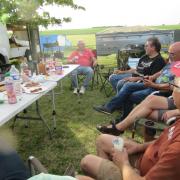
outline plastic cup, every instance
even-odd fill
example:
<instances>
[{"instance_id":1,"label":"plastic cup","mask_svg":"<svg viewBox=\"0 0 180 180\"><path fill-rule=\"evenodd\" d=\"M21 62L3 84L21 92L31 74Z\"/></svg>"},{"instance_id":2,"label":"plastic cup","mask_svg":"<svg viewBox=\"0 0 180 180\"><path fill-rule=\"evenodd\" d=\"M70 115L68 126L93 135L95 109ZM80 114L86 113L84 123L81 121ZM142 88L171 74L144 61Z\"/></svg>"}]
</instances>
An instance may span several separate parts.
<instances>
[{"instance_id":1,"label":"plastic cup","mask_svg":"<svg viewBox=\"0 0 180 180\"><path fill-rule=\"evenodd\" d=\"M120 137L117 138L112 141L112 143L113 145L116 150L122 151L124 146L124 140Z\"/></svg>"}]
</instances>

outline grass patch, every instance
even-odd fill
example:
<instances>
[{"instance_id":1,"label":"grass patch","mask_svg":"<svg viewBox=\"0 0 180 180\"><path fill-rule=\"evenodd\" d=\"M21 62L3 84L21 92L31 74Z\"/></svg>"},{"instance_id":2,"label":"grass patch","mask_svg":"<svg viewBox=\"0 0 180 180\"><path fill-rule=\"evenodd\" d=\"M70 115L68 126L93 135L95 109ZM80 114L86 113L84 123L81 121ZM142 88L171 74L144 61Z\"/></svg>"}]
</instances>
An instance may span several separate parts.
<instances>
[{"instance_id":1,"label":"grass patch","mask_svg":"<svg viewBox=\"0 0 180 180\"><path fill-rule=\"evenodd\" d=\"M84 35L89 34L94 34L101 31L105 30L107 27L95 27L93 28L79 29L75 29L59 30L54 30L42 31L41 30L40 35L46 35L57 34L72 35L81 35L86 34Z\"/></svg>"}]
</instances>

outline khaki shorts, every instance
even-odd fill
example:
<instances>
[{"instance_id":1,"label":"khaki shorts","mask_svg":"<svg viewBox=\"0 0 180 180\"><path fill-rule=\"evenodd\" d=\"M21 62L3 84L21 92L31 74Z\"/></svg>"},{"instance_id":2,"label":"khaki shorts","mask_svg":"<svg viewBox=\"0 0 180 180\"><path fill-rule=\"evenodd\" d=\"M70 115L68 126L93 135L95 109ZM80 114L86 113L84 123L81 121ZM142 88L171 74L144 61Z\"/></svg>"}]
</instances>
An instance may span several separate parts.
<instances>
[{"instance_id":1,"label":"khaki shorts","mask_svg":"<svg viewBox=\"0 0 180 180\"><path fill-rule=\"evenodd\" d=\"M98 173L97 180L123 180L122 175L120 170L112 161L106 160L104 159L101 163ZM137 168L138 168L139 164L139 160L140 160L143 154L141 153L139 154L131 155L129 158L130 163L132 167Z\"/></svg>"}]
</instances>

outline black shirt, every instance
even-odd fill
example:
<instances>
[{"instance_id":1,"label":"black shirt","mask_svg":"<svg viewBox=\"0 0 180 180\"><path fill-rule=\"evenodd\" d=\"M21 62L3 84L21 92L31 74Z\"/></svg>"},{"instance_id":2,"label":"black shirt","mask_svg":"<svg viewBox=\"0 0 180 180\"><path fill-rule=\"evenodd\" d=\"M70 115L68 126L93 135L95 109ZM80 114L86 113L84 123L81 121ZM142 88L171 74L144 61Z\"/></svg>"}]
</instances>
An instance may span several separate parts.
<instances>
[{"instance_id":1,"label":"black shirt","mask_svg":"<svg viewBox=\"0 0 180 180\"><path fill-rule=\"evenodd\" d=\"M151 58L147 55L142 56L139 61L137 66L136 69L139 74L146 75L152 75L158 72L165 66L165 62L161 55L159 54L155 57Z\"/></svg>"}]
</instances>

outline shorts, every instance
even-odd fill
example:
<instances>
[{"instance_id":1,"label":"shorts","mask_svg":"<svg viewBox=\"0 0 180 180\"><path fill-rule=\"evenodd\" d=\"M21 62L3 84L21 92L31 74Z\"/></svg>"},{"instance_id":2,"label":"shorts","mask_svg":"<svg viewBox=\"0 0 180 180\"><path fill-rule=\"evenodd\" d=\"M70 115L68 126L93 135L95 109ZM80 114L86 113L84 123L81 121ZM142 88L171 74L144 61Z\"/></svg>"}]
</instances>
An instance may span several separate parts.
<instances>
[{"instance_id":1,"label":"shorts","mask_svg":"<svg viewBox=\"0 0 180 180\"><path fill-rule=\"evenodd\" d=\"M112 161L108 160L104 160L106 159L102 160L98 173L97 180L123 180L122 175L120 170ZM129 156L129 160L132 167L137 168L139 167L139 164L141 157L142 159L143 153L139 153L134 155Z\"/></svg>"},{"instance_id":2,"label":"shorts","mask_svg":"<svg viewBox=\"0 0 180 180\"><path fill-rule=\"evenodd\" d=\"M160 120L161 122L163 114L169 110L172 110L177 108L174 103L174 100L171 98L167 98L168 108L167 110L161 109L158 110L158 120Z\"/></svg>"}]
</instances>

